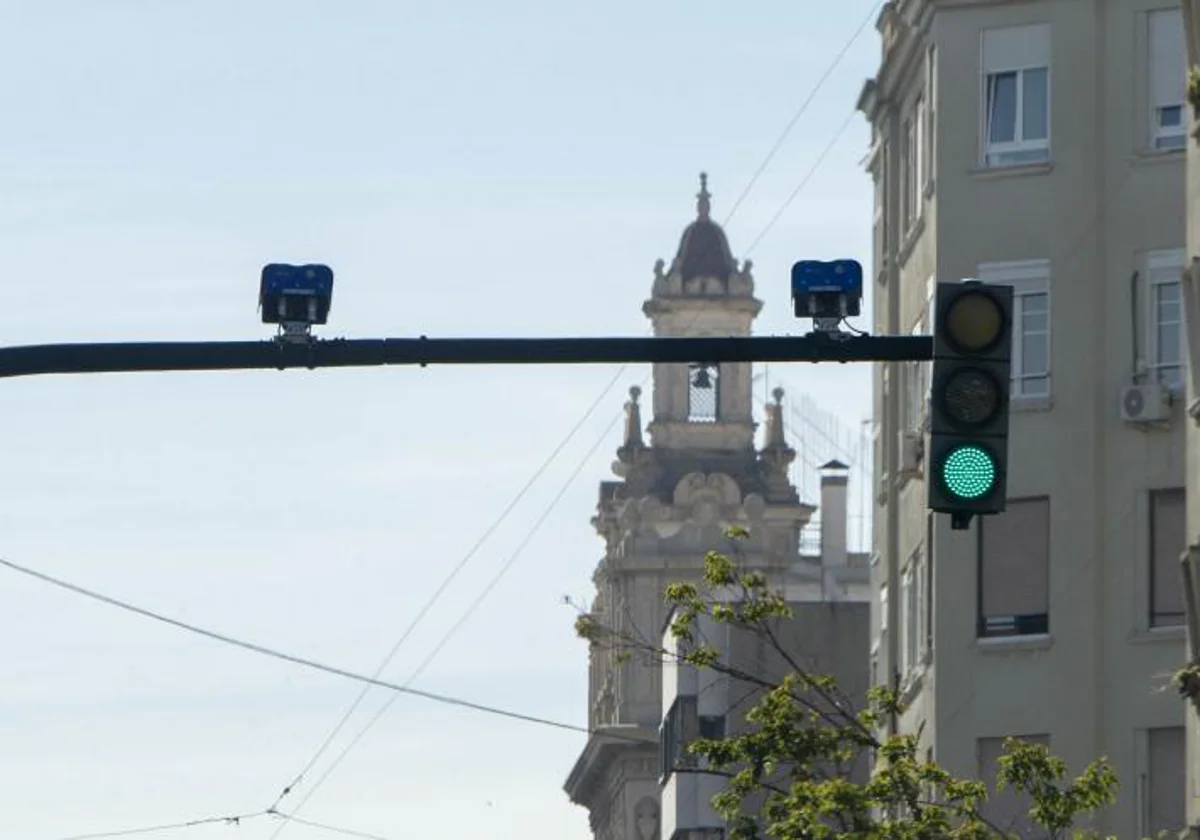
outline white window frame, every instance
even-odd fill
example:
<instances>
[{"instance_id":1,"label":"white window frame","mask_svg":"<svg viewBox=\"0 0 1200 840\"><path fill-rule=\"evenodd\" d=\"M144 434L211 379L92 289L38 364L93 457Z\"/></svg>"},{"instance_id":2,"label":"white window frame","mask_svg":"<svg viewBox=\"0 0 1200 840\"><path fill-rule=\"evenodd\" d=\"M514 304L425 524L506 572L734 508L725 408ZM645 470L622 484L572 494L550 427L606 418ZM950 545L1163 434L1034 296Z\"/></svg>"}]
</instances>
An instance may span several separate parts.
<instances>
[{"instance_id":1,"label":"white window frame","mask_svg":"<svg viewBox=\"0 0 1200 840\"><path fill-rule=\"evenodd\" d=\"M887 232L885 211L886 195L886 154L880 149L878 160L874 165L873 178L874 207L873 214L873 239L875 278L877 282L884 282L885 272L889 257L888 250L889 244Z\"/></svg>"},{"instance_id":2,"label":"white window frame","mask_svg":"<svg viewBox=\"0 0 1200 840\"><path fill-rule=\"evenodd\" d=\"M932 362L919 362L920 374L919 380L923 392L921 399L921 427L925 427L929 421L929 416L932 394ZM922 316L919 324L924 334L933 334L934 330L933 324L937 283L936 274L931 274L926 283L926 294Z\"/></svg>"},{"instance_id":3,"label":"white window frame","mask_svg":"<svg viewBox=\"0 0 1200 840\"><path fill-rule=\"evenodd\" d=\"M919 661L919 631L920 609L918 593L919 581L920 549L912 555L901 576L901 606L900 671L906 678L917 668Z\"/></svg>"},{"instance_id":4,"label":"white window frame","mask_svg":"<svg viewBox=\"0 0 1200 840\"><path fill-rule=\"evenodd\" d=\"M1014 27L1004 27L982 30L980 40L980 58L981 148L982 164L989 168L1036 165L1050 161L1050 140L1053 135L1052 117L1053 109L1053 75L1049 24L1034 24ZM1016 74L1014 140L991 142L990 121L991 112L989 95L993 77L1010 73ZM1046 74L1046 138L1024 139L1024 92L1026 71L1044 70ZM1012 32L1014 38L1029 43L1023 54L1008 60L989 61L987 50L987 33L999 34L1006 31ZM1011 156L1030 152L1044 152L1036 158L1028 157L1018 160L1006 159ZM1044 41L1044 49L1038 49L1034 44L1038 41Z\"/></svg>"},{"instance_id":5,"label":"white window frame","mask_svg":"<svg viewBox=\"0 0 1200 840\"><path fill-rule=\"evenodd\" d=\"M934 182L934 176L936 148L936 96L937 92L936 75L936 46L930 45L926 51L925 64L925 130L923 146L925 156L924 167L924 178L921 186L923 194L929 193Z\"/></svg>"},{"instance_id":6,"label":"white window frame","mask_svg":"<svg viewBox=\"0 0 1200 840\"><path fill-rule=\"evenodd\" d=\"M926 395L923 378L923 367L925 363L914 361L904 363L905 381L904 385L903 428L904 432L916 432L922 429L925 415ZM922 324L918 322L910 332L914 337L923 334Z\"/></svg>"},{"instance_id":7,"label":"white window frame","mask_svg":"<svg viewBox=\"0 0 1200 840\"><path fill-rule=\"evenodd\" d=\"M986 263L977 266L977 278L986 283L1013 285L1014 290L1013 325L1011 369L1012 374L1010 399L1014 401L1048 399L1053 390L1053 297L1050 282L1050 261L1045 259L1006 262ZM1047 316L1046 337L1046 371L1031 372L1024 368L1022 330L1025 302L1029 297L1045 295ZM1026 383L1044 378L1046 383L1044 392L1029 391Z\"/></svg>"},{"instance_id":8,"label":"white window frame","mask_svg":"<svg viewBox=\"0 0 1200 840\"><path fill-rule=\"evenodd\" d=\"M1146 35L1148 118L1149 122L1148 145L1155 152L1167 152L1185 150L1188 120L1185 98L1187 64L1182 9L1153 9L1146 13ZM1179 109L1179 121L1177 125L1163 126L1162 113L1169 109ZM1172 64L1176 65L1178 78L1173 81L1158 76ZM1172 17L1176 24L1175 31L1164 32L1158 28L1158 21L1165 21ZM1161 42L1155 37L1157 32L1164 36ZM1161 56L1164 49L1168 55Z\"/></svg>"},{"instance_id":9,"label":"white window frame","mask_svg":"<svg viewBox=\"0 0 1200 840\"><path fill-rule=\"evenodd\" d=\"M916 572L916 584L917 588L916 599L918 614L916 625L917 631L916 655L918 668L922 666L928 661L930 629L928 625L930 589L929 562L929 553L926 545L921 545L918 549Z\"/></svg>"},{"instance_id":10,"label":"white window frame","mask_svg":"<svg viewBox=\"0 0 1200 840\"><path fill-rule=\"evenodd\" d=\"M915 145L914 152L914 217L918 219L923 215L924 203L924 192L928 177L926 169L927 120L926 110L928 105L923 91L917 98L914 106L913 119Z\"/></svg>"},{"instance_id":11,"label":"white window frame","mask_svg":"<svg viewBox=\"0 0 1200 840\"><path fill-rule=\"evenodd\" d=\"M901 149L902 153L901 168L901 189L903 233L907 234L917 222L919 215L920 202L918 196L920 188L917 183L916 146L917 140L915 115L911 114L902 124Z\"/></svg>"},{"instance_id":12,"label":"white window frame","mask_svg":"<svg viewBox=\"0 0 1200 840\"><path fill-rule=\"evenodd\" d=\"M883 583L880 587L879 594L880 616L880 620L879 624L881 636L887 632L888 628L888 598L889 596L887 583Z\"/></svg>"},{"instance_id":13,"label":"white window frame","mask_svg":"<svg viewBox=\"0 0 1200 840\"><path fill-rule=\"evenodd\" d=\"M903 417L903 426L905 431L914 432L925 430L927 424L931 392L931 362L904 362L905 386ZM928 281L927 294L922 310L911 331L912 336L928 335L932 332L931 323L933 304L933 298L936 288L936 276L931 276Z\"/></svg>"},{"instance_id":14,"label":"white window frame","mask_svg":"<svg viewBox=\"0 0 1200 840\"><path fill-rule=\"evenodd\" d=\"M1145 258L1145 328L1144 367L1152 379L1177 392L1184 389L1186 343L1187 339L1182 276L1186 261L1185 249L1180 248L1148 252ZM1158 296L1164 287L1176 287L1180 317L1178 322L1179 336L1179 357L1173 361L1159 359L1163 323L1158 318Z\"/></svg>"}]
</instances>

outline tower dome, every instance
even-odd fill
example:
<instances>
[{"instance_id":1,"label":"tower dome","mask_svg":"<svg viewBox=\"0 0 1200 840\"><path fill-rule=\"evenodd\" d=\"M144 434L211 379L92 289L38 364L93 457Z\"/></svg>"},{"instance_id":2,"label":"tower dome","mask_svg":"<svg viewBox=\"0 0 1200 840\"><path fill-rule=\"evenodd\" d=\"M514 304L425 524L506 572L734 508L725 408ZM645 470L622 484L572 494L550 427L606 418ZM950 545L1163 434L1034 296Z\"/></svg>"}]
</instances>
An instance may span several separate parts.
<instances>
[{"instance_id":1,"label":"tower dome","mask_svg":"<svg viewBox=\"0 0 1200 840\"><path fill-rule=\"evenodd\" d=\"M716 279L725 284L737 268L725 234L721 227L711 219L711 197L707 187L707 173L700 173L701 190L697 195L697 218L684 231L675 257L668 274L677 274L684 284L699 278Z\"/></svg>"}]
</instances>

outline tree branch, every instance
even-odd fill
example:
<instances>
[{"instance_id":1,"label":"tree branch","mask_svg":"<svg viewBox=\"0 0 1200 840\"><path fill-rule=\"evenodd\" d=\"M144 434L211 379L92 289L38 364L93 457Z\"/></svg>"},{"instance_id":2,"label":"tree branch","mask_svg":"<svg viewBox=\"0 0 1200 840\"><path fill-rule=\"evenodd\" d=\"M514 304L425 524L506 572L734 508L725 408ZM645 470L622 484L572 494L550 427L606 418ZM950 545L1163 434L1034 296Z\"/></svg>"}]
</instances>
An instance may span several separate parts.
<instances>
[{"instance_id":1,"label":"tree branch","mask_svg":"<svg viewBox=\"0 0 1200 840\"><path fill-rule=\"evenodd\" d=\"M670 772L697 775L707 775L719 777L731 780L735 779L738 774L733 772L706 767L695 767L673 766ZM757 786L782 796L791 796L790 792L771 783L758 780Z\"/></svg>"}]
</instances>

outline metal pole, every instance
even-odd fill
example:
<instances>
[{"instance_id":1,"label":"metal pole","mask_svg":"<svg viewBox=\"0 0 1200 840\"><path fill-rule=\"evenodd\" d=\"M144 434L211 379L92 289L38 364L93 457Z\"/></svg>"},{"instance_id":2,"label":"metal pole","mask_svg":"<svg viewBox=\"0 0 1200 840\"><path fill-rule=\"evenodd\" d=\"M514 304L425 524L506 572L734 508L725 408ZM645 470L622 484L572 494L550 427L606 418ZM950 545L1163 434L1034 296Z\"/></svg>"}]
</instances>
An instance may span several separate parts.
<instances>
[{"instance_id":1,"label":"metal pole","mask_svg":"<svg viewBox=\"0 0 1200 840\"><path fill-rule=\"evenodd\" d=\"M729 362L814 362L923 361L932 358L931 336L831 336L817 333L796 337L663 338L443 338L332 339L293 343L280 341L55 344L0 348L0 378L39 375L117 372L309 368L447 364L484 365Z\"/></svg>"}]
</instances>

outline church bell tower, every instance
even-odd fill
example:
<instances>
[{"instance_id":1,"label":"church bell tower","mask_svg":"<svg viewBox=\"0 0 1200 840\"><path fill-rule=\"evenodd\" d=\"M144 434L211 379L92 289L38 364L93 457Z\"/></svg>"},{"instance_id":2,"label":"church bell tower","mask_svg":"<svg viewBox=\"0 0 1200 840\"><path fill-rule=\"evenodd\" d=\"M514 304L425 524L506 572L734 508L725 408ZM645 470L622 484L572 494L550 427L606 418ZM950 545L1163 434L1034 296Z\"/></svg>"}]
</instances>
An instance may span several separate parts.
<instances>
[{"instance_id":1,"label":"church bell tower","mask_svg":"<svg viewBox=\"0 0 1200 840\"><path fill-rule=\"evenodd\" d=\"M642 391L635 386L626 405L624 436L612 469L619 480L602 482L594 525L606 548L593 577L597 589L590 614L599 624L652 641L661 637L667 614L663 591L670 583L699 580L706 552L728 550L725 529L734 524L745 527L751 536L739 546L739 561L777 581L797 559L800 532L815 508L800 502L787 474L796 453L785 443L781 390L766 407L763 448L756 449L751 364L698 359L691 363L654 365L648 441L643 434ZM660 666L653 655L621 657L595 642L589 649L589 740L565 784L572 801L588 808L596 840L670 840L659 836L658 728L663 714ZM711 219L711 199L705 174L701 174L695 219L685 229L672 262L656 261L651 295L642 307L658 337L748 336L763 303L755 298L751 262L734 260L724 230Z\"/></svg>"}]
</instances>

